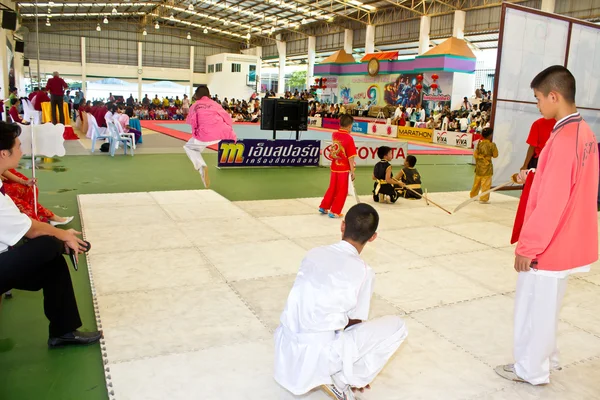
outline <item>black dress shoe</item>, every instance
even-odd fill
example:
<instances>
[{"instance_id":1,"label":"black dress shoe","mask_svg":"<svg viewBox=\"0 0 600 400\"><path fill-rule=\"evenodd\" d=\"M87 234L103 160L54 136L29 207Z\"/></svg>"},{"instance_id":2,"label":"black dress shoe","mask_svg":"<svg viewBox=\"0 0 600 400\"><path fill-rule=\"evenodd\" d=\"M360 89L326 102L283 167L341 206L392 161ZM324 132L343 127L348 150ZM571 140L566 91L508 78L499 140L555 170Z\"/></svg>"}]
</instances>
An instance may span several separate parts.
<instances>
[{"instance_id":1,"label":"black dress shoe","mask_svg":"<svg viewBox=\"0 0 600 400\"><path fill-rule=\"evenodd\" d=\"M99 341L102 337L102 331L90 332L81 332L76 330L70 333L63 335L59 337L51 337L48 341L48 345L50 348L66 346L71 345L87 345L95 343Z\"/></svg>"}]
</instances>

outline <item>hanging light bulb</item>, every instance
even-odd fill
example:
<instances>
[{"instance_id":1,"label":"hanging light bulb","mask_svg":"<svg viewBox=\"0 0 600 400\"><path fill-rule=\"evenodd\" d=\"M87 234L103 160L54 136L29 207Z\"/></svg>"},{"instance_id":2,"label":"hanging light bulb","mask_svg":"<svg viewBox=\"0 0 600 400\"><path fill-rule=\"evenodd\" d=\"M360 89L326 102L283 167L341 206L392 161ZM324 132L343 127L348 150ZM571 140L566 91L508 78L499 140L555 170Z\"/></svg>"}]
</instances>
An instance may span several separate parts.
<instances>
[{"instance_id":1,"label":"hanging light bulb","mask_svg":"<svg viewBox=\"0 0 600 400\"><path fill-rule=\"evenodd\" d=\"M208 33L208 29L205 28L203 31L204 34L207 34Z\"/></svg>"},{"instance_id":2,"label":"hanging light bulb","mask_svg":"<svg viewBox=\"0 0 600 400\"><path fill-rule=\"evenodd\" d=\"M48 10L48 14L52 14L50 13L52 12L50 8Z\"/></svg>"},{"instance_id":3,"label":"hanging light bulb","mask_svg":"<svg viewBox=\"0 0 600 400\"><path fill-rule=\"evenodd\" d=\"M189 4L188 9L189 11L193 11L194 9L194 8L193 4Z\"/></svg>"},{"instance_id":4,"label":"hanging light bulb","mask_svg":"<svg viewBox=\"0 0 600 400\"><path fill-rule=\"evenodd\" d=\"M275 27L274 26L270 28L272 29L270 31L272 35L275 31Z\"/></svg>"},{"instance_id":5,"label":"hanging light bulb","mask_svg":"<svg viewBox=\"0 0 600 400\"><path fill-rule=\"evenodd\" d=\"M107 17L105 17L103 21L104 24L108 24L108 22L109 22Z\"/></svg>"},{"instance_id":6,"label":"hanging light bulb","mask_svg":"<svg viewBox=\"0 0 600 400\"><path fill-rule=\"evenodd\" d=\"M111 11L113 15L116 15L118 12L116 8L114 7L113 7L112 11Z\"/></svg>"},{"instance_id":7,"label":"hanging light bulb","mask_svg":"<svg viewBox=\"0 0 600 400\"><path fill-rule=\"evenodd\" d=\"M191 35L188 31L187 35L187 39L190 40L191 40Z\"/></svg>"},{"instance_id":8,"label":"hanging light bulb","mask_svg":"<svg viewBox=\"0 0 600 400\"><path fill-rule=\"evenodd\" d=\"M100 24L98 22L96 29L99 33L101 30Z\"/></svg>"},{"instance_id":9,"label":"hanging light bulb","mask_svg":"<svg viewBox=\"0 0 600 400\"><path fill-rule=\"evenodd\" d=\"M249 40L251 37L251 35L249 31L246 36L246 40L247 38Z\"/></svg>"},{"instance_id":10,"label":"hanging light bulb","mask_svg":"<svg viewBox=\"0 0 600 400\"><path fill-rule=\"evenodd\" d=\"M224 23L225 26L228 26L229 25L229 21L227 20L225 20Z\"/></svg>"},{"instance_id":11,"label":"hanging light bulb","mask_svg":"<svg viewBox=\"0 0 600 400\"><path fill-rule=\"evenodd\" d=\"M147 31L144 27L142 34L143 36L147 36Z\"/></svg>"},{"instance_id":12,"label":"hanging light bulb","mask_svg":"<svg viewBox=\"0 0 600 400\"><path fill-rule=\"evenodd\" d=\"M50 20L48 18L45 25L47 26L51 26Z\"/></svg>"},{"instance_id":13,"label":"hanging light bulb","mask_svg":"<svg viewBox=\"0 0 600 400\"><path fill-rule=\"evenodd\" d=\"M174 15L172 14L171 13L169 19L172 20L174 20Z\"/></svg>"},{"instance_id":14,"label":"hanging light bulb","mask_svg":"<svg viewBox=\"0 0 600 400\"><path fill-rule=\"evenodd\" d=\"M303 23L303 25L307 23L307 21L304 17L301 22L302 25Z\"/></svg>"},{"instance_id":15,"label":"hanging light bulb","mask_svg":"<svg viewBox=\"0 0 600 400\"><path fill-rule=\"evenodd\" d=\"M160 28L159 24L160 23L156 22L155 26L154 26L156 30L159 30Z\"/></svg>"}]
</instances>

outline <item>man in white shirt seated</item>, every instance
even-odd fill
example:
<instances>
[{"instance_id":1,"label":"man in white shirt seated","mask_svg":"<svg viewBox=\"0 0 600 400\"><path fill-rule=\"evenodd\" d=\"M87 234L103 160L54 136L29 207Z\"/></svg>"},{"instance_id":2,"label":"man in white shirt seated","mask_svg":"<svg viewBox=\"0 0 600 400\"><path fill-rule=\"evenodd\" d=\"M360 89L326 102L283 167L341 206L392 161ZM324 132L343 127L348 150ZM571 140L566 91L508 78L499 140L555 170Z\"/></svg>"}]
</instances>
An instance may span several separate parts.
<instances>
[{"instance_id":1,"label":"man in white shirt seated","mask_svg":"<svg viewBox=\"0 0 600 400\"><path fill-rule=\"evenodd\" d=\"M396 316L388 316L367 321L373 289L374 272L359 256L367 243L376 239L379 216L372 206L362 203L352 206L341 225L342 241L336 244L313 249L308 252L301 265L275 334L275 381L295 395L302 395L321 385L323 390L337 400L354 400L353 389L366 389L407 337L408 332L403 320Z\"/></svg>"},{"instance_id":2,"label":"man in white shirt seated","mask_svg":"<svg viewBox=\"0 0 600 400\"><path fill-rule=\"evenodd\" d=\"M57 347L75 344L90 344L98 341L102 337L102 332L81 332L77 330L82 324L79 314L68 267L64 255L69 250L77 255L87 250L87 244L76 236L80 233L73 230L61 230L50 225L33 220L21 213L10 198L5 194L0 180L0 294L12 289L31 291L44 290L44 313L50 321L48 347ZM10 169L17 168L22 154L18 137L20 133L19 125L0 122L0 174ZM28 240L24 244L12 248L24 238Z\"/></svg>"}]
</instances>

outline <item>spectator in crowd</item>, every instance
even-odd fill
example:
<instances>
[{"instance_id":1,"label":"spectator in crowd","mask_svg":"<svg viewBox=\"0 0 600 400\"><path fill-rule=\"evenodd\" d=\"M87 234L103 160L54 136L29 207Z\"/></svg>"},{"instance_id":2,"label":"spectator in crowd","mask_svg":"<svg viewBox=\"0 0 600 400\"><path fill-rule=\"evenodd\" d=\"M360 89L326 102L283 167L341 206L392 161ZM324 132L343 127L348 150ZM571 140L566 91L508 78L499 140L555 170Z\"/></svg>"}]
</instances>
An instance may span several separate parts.
<instances>
[{"instance_id":1,"label":"spectator in crowd","mask_svg":"<svg viewBox=\"0 0 600 400\"><path fill-rule=\"evenodd\" d=\"M470 111L472 108L472 106L470 102L469 102L467 97L464 97L463 101L461 104L461 110L466 111Z\"/></svg>"},{"instance_id":2,"label":"spectator in crowd","mask_svg":"<svg viewBox=\"0 0 600 400\"><path fill-rule=\"evenodd\" d=\"M20 100L17 98L15 98L10 100L11 106L9 112L9 114L13 123L18 123L23 125L27 125L30 123L24 120L23 120L19 114L18 108L20 104Z\"/></svg>"},{"instance_id":3,"label":"spectator in crowd","mask_svg":"<svg viewBox=\"0 0 600 400\"><path fill-rule=\"evenodd\" d=\"M145 96L142 100L142 105L147 106L149 106L151 103L150 99L149 99L147 94L145 94Z\"/></svg>"},{"instance_id":4,"label":"spectator in crowd","mask_svg":"<svg viewBox=\"0 0 600 400\"><path fill-rule=\"evenodd\" d=\"M87 244L77 236L81 233L71 230L62 230L45 223L33 220L21 213L12 200L5 193L0 181L0 257L0 293L4 293L12 289L31 291L43 290L44 298L44 312L49 321L49 333L48 346L52 348L68 345L85 345L97 342L102 336L102 332L81 332L76 330L82 325L70 275L64 254L73 252L76 257L87 250ZM17 168L22 155L19 138L20 128L14 124L8 124L0 121L0 173ZM25 243L18 245L24 237L28 239Z\"/></svg>"}]
</instances>

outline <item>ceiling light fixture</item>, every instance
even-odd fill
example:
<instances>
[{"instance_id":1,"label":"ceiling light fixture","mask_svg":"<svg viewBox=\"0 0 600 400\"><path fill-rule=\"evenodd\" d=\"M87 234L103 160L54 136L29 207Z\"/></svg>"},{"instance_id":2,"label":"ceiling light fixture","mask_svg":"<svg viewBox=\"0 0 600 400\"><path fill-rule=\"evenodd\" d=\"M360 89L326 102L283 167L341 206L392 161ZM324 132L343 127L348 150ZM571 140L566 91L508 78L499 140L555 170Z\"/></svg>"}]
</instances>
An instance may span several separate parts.
<instances>
[{"instance_id":1,"label":"ceiling light fixture","mask_svg":"<svg viewBox=\"0 0 600 400\"><path fill-rule=\"evenodd\" d=\"M194 8L193 4L189 4L188 9L188 10L193 11L194 9Z\"/></svg>"},{"instance_id":2,"label":"ceiling light fixture","mask_svg":"<svg viewBox=\"0 0 600 400\"><path fill-rule=\"evenodd\" d=\"M159 24L160 23L156 22L155 26L154 26L156 30L159 30L160 28Z\"/></svg>"},{"instance_id":3,"label":"ceiling light fixture","mask_svg":"<svg viewBox=\"0 0 600 400\"><path fill-rule=\"evenodd\" d=\"M48 4L49 7L54 6L54 2L53 1L49 1Z\"/></svg>"},{"instance_id":4,"label":"ceiling light fixture","mask_svg":"<svg viewBox=\"0 0 600 400\"><path fill-rule=\"evenodd\" d=\"M109 22L107 17L105 17L103 21L104 24L108 24L108 22Z\"/></svg>"},{"instance_id":5,"label":"ceiling light fixture","mask_svg":"<svg viewBox=\"0 0 600 400\"><path fill-rule=\"evenodd\" d=\"M303 18L301 22L302 25L303 23L303 25L307 23L307 22L306 18Z\"/></svg>"},{"instance_id":6,"label":"ceiling light fixture","mask_svg":"<svg viewBox=\"0 0 600 400\"><path fill-rule=\"evenodd\" d=\"M224 23L225 26L228 26L229 25L229 21L227 20L225 20Z\"/></svg>"},{"instance_id":7,"label":"ceiling light fixture","mask_svg":"<svg viewBox=\"0 0 600 400\"><path fill-rule=\"evenodd\" d=\"M173 14L171 13L169 18L170 20L174 20L175 19Z\"/></svg>"},{"instance_id":8,"label":"ceiling light fixture","mask_svg":"<svg viewBox=\"0 0 600 400\"><path fill-rule=\"evenodd\" d=\"M113 15L116 15L118 12L116 8L114 6L111 12Z\"/></svg>"},{"instance_id":9,"label":"ceiling light fixture","mask_svg":"<svg viewBox=\"0 0 600 400\"><path fill-rule=\"evenodd\" d=\"M249 31L246 36L246 40L247 38L249 40L251 37L251 35Z\"/></svg>"},{"instance_id":10,"label":"ceiling light fixture","mask_svg":"<svg viewBox=\"0 0 600 400\"><path fill-rule=\"evenodd\" d=\"M146 36L147 35L147 31L145 28L142 33L143 36Z\"/></svg>"},{"instance_id":11,"label":"ceiling light fixture","mask_svg":"<svg viewBox=\"0 0 600 400\"><path fill-rule=\"evenodd\" d=\"M203 31L204 34L207 34L208 33L208 29L205 28Z\"/></svg>"},{"instance_id":12,"label":"ceiling light fixture","mask_svg":"<svg viewBox=\"0 0 600 400\"><path fill-rule=\"evenodd\" d=\"M49 20L47 20L45 25L47 26L51 26L51 24Z\"/></svg>"},{"instance_id":13,"label":"ceiling light fixture","mask_svg":"<svg viewBox=\"0 0 600 400\"><path fill-rule=\"evenodd\" d=\"M98 22L96 29L99 33L101 30L100 24Z\"/></svg>"},{"instance_id":14,"label":"ceiling light fixture","mask_svg":"<svg viewBox=\"0 0 600 400\"><path fill-rule=\"evenodd\" d=\"M187 36L187 40L191 40L191 35L188 31Z\"/></svg>"}]
</instances>

